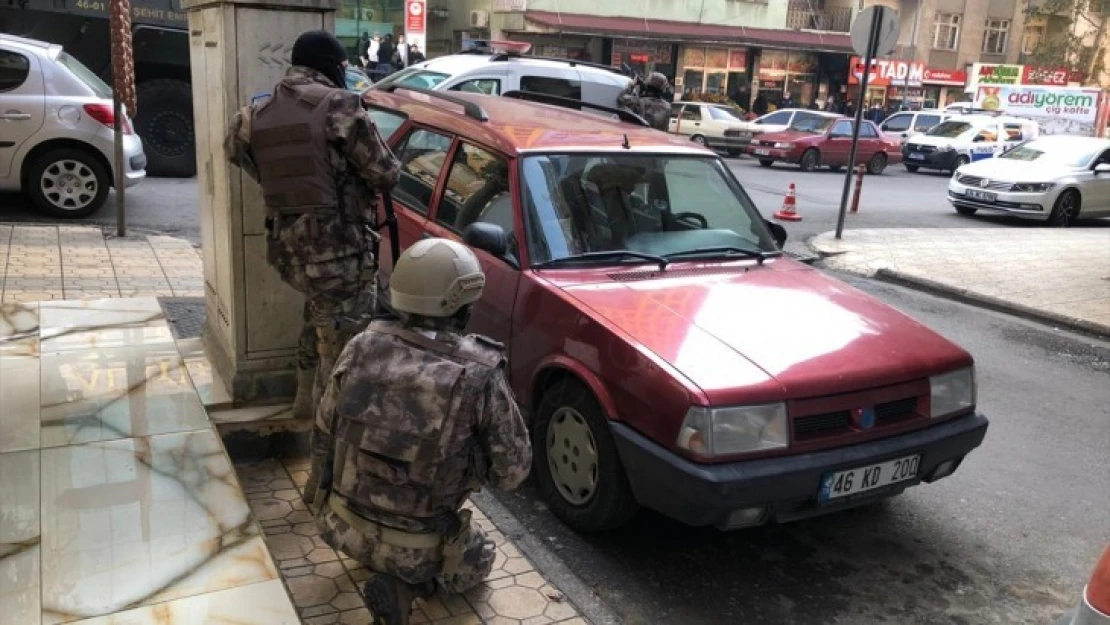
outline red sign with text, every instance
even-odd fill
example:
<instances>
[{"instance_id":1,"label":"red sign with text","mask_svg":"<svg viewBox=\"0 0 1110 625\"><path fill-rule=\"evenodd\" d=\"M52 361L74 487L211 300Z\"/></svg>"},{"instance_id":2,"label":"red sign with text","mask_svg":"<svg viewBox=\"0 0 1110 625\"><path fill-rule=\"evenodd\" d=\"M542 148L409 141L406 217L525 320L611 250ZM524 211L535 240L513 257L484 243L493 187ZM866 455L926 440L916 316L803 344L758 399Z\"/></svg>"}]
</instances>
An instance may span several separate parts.
<instances>
[{"instance_id":1,"label":"red sign with text","mask_svg":"<svg viewBox=\"0 0 1110 625\"><path fill-rule=\"evenodd\" d=\"M966 84L967 78L966 71L962 70L926 68L924 76L924 82L935 84L960 85Z\"/></svg>"},{"instance_id":2,"label":"red sign with text","mask_svg":"<svg viewBox=\"0 0 1110 625\"><path fill-rule=\"evenodd\" d=\"M1051 68L1030 66L1026 65L1023 71L1022 84L1031 85L1058 86L1067 86L1069 79L1069 70L1065 68Z\"/></svg>"},{"instance_id":3,"label":"red sign with text","mask_svg":"<svg viewBox=\"0 0 1110 625\"><path fill-rule=\"evenodd\" d=\"M925 72L924 64L920 62L910 62L894 59L873 59L869 79L869 85L877 87L898 86L921 86ZM851 73L849 77L849 84L855 85L860 84L864 69L863 60L857 56L852 56L850 62Z\"/></svg>"},{"instance_id":4,"label":"red sign with text","mask_svg":"<svg viewBox=\"0 0 1110 625\"><path fill-rule=\"evenodd\" d=\"M426 12L426 4L425 0L406 0L406 25L405 29L406 33L415 34L421 34L425 32Z\"/></svg>"}]
</instances>

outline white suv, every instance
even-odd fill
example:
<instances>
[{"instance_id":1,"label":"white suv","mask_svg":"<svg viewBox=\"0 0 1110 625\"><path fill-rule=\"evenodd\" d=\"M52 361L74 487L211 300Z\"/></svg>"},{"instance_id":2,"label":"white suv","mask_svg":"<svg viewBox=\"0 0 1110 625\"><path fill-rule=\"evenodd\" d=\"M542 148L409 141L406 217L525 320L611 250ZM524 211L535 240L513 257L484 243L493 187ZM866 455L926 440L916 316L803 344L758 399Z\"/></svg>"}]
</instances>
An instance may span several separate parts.
<instances>
[{"instance_id":1,"label":"white suv","mask_svg":"<svg viewBox=\"0 0 1110 625\"><path fill-rule=\"evenodd\" d=\"M78 218L92 214L103 204L113 183L114 119L111 89L91 71L57 45L0 33L0 191L24 191L41 210L57 217ZM125 116L123 122L124 179L127 187L137 184L145 178L146 159L140 138L134 133L130 119Z\"/></svg>"},{"instance_id":2,"label":"white suv","mask_svg":"<svg viewBox=\"0 0 1110 625\"><path fill-rule=\"evenodd\" d=\"M582 101L611 108L618 108L617 97L632 79L616 68L581 61L493 52L471 51L437 58L412 65L375 83L372 89L385 89L392 85L401 85L439 91L462 91L498 95L513 91L529 91Z\"/></svg>"}]
</instances>

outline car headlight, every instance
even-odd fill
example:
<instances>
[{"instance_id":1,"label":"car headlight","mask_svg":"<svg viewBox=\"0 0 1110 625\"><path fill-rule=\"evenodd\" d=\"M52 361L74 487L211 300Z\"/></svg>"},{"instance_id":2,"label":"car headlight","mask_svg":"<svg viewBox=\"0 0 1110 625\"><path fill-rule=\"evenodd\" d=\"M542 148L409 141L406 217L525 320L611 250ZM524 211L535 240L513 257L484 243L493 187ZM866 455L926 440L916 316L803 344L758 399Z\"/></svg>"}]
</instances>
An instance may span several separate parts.
<instances>
[{"instance_id":1,"label":"car headlight","mask_svg":"<svg viewBox=\"0 0 1110 625\"><path fill-rule=\"evenodd\" d=\"M976 379L974 367L966 368L930 377L930 392L931 396L930 417L935 418L947 415L976 406Z\"/></svg>"},{"instance_id":2,"label":"car headlight","mask_svg":"<svg viewBox=\"0 0 1110 625\"><path fill-rule=\"evenodd\" d=\"M774 148L781 149L793 149L795 144L787 142L777 142L774 144Z\"/></svg>"},{"instance_id":3,"label":"car headlight","mask_svg":"<svg viewBox=\"0 0 1110 625\"><path fill-rule=\"evenodd\" d=\"M1016 192L1028 192L1039 193L1047 191L1054 187L1056 183L1016 183L1011 186L1011 191Z\"/></svg>"},{"instance_id":4,"label":"car headlight","mask_svg":"<svg viewBox=\"0 0 1110 625\"><path fill-rule=\"evenodd\" d=\"M690 407L678 434L677 446L700 456L711 457L782 448L788 445L788 423L786 406L783 402L753 406L724 408Z\"/></svg>"}]
</instances>

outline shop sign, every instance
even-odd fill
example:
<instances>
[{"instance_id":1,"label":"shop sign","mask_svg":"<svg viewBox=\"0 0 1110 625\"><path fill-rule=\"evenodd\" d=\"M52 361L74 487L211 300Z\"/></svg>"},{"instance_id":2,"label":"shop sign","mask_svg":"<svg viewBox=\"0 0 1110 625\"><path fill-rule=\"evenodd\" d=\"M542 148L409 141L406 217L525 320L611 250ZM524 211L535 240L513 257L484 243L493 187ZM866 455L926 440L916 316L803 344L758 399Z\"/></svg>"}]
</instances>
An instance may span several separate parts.
<instances>
[{"instance_id":1,"label":"shop sign","mask_svg":"<svg viewBox=\"0 0 1110 625\"><path fill-rule=\"evenodd\" d=\"M1069 79L1069 70L1065 68L1053 68L1029 66L1024 66L1021 83L1028 85L1059 86L1067 86Z\"/></svg>"},{"instance_id":2,"label":"shop sign","mask_svg":"<svg viewBox=\"0 0 1110 625\"><path fill-rule=\"evenodd\" d=\"M493 0L492 5L492 12L497 13L513 13L526 11L527 7L527 0Z\"/></svg>"},{"instance_id":3,"label":"shop sign","mask_svg":"<svg viewBox=\"0 0 1110 625\"><path fill-rule=\"evenodd\" d=\"M1014 85L1021 84L1022 80L1024 67L1021 65L1010 65L975 63L973 66L973 74L976 84L989 85Z\"/></svg>"},{"instance_id":4,"label":"shop sign","mask_svg":"<svg viewBox=\"0 0 1110 625\"><path fill-rule=\"evenodd\" d=\"M406 0L406 14L405 29L406 35L411 34L422 34L425 32L426 4L426 0Z\"/></svg>"},{"instance_id":5,"label":"shop sign","mask_svg":"<svg viewBox=\"0 0 1110 625\"><path fill-rule=\"evenodd\" d=\"M893 85L920 87L923 83L925 72L924 62L913 62L896 59L873 59L868 81L870 86L885 87ZM863 75L864 67L863 59L857 56L853 56L850 61L852 72L849 78L849 84L860 84Z\"/></svg>"},{"instance_id":6,"label":"shop sign","mask_svg":"<svg viewBox=\"0 0 1110 625\"><path fill-rule=\"evenodd\" d=\"M925 68L924 82L934 84L957 85L961 86L965 84L967 80L967 72L961 70Z\"/></svg>"},{"instance_id":7,"label":"shop sign","mask_svg":"<svg viewBox=\"0 0 1110 625\"><path fill-rule=\"evenodd\" d=\"M988 110L1000 110L1010 114L1023 116L1036 120L1044 134L1074 134L1092 136L1094 132L1100 93L1098 89L1070 88L1016 85L1012 86L979 86L974 106Z\"/></svg>"}]
</instances>

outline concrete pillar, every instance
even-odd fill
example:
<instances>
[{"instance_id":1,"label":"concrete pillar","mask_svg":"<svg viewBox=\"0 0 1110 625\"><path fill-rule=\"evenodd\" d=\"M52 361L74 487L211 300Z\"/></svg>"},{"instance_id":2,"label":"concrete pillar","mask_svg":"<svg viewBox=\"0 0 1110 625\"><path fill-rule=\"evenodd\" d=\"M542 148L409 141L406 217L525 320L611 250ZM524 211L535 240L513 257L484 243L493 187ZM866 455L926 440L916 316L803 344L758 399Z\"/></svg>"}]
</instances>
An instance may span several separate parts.
<instances>
[{"instance_id":1,"label":"concrete pillar","mask_svg":"<svg viewBox=\"0 0 1110 625\"><path fill-rule=\"evenodd\" d=\"M334 14L339 0L182 0L182 6L188 15L198 167L202 248L206 294L207 316L204 338L206 353L237 404L290 401L295 393L294 353L301 326L303 299L296 291L284 285L265 261L264 207L258 185L227 161L224 142L230 120L236 111L258 93L269 93L288 68L293 42L305 30L322 29L334 32Z\"/></svg>"}]
</instances>

